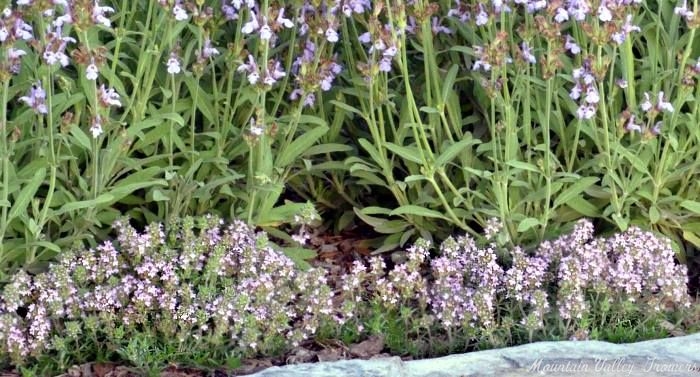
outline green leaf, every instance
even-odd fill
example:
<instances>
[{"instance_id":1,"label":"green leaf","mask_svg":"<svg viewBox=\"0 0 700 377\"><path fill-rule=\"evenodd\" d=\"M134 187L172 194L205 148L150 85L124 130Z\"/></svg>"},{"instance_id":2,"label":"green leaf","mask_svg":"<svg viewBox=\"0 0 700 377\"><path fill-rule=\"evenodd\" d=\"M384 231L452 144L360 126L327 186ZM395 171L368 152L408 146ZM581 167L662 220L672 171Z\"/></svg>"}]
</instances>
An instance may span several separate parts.
<instances>
[{"instance_id":1,"label":"green leaf","mask_svg":"<svg viewBox=\"0 0 700 377\"><path fill-rule=\"evenodd\" d=\"M426 106L422 106L419 110L422 112L429 114L440 114L440 111L437 109L433 107Z\"/></svg>"},{"instance_id":2,"label":"green leaf","mask_svg":"<svg viewBox=\"0 0 700 377\"><path fill-rule=\"evenodd\" d=\"M404 180L404 182L408 183L413 182L424 180L428 180L428 178L426 176L422 175L408 175Z\"/></svg>"},{"instance_id":3,"label":"green leaf","mask_svg":"<svg viewBox=\"0 0 700 377\"><path fill-rule=\"evenodd\" d=\"M365 212L365 208L361 210L353 206L353 210L356 215L364 222L369 225L373 227L373 228L382 226L383 223L387 221L387 220L383 218L379 218L371 216Z\"/></svg>"},{"instance_id":4,"label":"green leaf","mask_svg":"<svg viewBox=\"0 0 700 377\"><path fill-rule=\"evenodd\" d=\"M572 209L584 216L591 217L598 217L600 213L599 209L588 201L581 197L574 197L566 202L565 204Z\"/></svg>"},{"instance_id":5,"label":"green leaf","mask_svg":"<svg viewBox=\"0 0 700 377\"><path fill-rule=\"evenodd\" d=\"M284 204L273 208L266 213L259 213L256 225L263 227L270 226L275 227L291 221L294 215L300 213L306 205L306 203L300 203L288 202Z\"/></svg>"},{"instance_id":6,"label":"green leaf","mask_svg":"<svg viewBox=\"0 0 700 377\"><path fill-rule=\"evenodd\" d=\"M81 209L101 206L99 205L110 203L114 201L114 196L108 193L104 193L94 199L67 203L61 207L61 208L54 212L55 215L60 215L64 213L70 212Z\"/></svg>"},{"instance_id":7,"label":"green leaf","mask_svg":"<svg viewBox=\"0 0 700 377\"><path fill-rule=\"evenodd\" d=\"M380 214L390 216L391 214L391 209L375 206L369 206L364 208L360 211L364 214L371 215Z\"/></svg>"},{"instance_id":8,"label":"green leaf","mask_svg":"<svg viewBox=\"0 0 700 377\"><path fill-rule=\"evenodd\" d=\"M684 231L683 234L683 238L687 241L693 244L696 248L700 248L700 237L696 234L692 232L688 231Z\"/></svg>"},{"instance_id":9,"label":"green leaf","mask_svg":"<svg viewBox=\"0 0 700 377\"><path fill-rule=\"evenodd\" d=\"M78 143L85 149L87 150L91 150L92 148L91 142L89 137L77 126L73 126L75 127L71 127L70 132Z\"/></svg>"},{"instance_id":10,"label":"green leaf","mask_svg":"<svg viewBox=\"0 0 700 377\"><path fill-rule=\"evenodd\" d=\"M41 167L37 170L27 185L22 189L17 197L16 197L13 205L9 212L8 222L10 222L16 217L22 214L24 214L28 204L32 198L34 198L39 188L43 182L46 174L46 168Z\"/></svg>"},{"instance_id":11,"label":"green leaf","mask_svg":"<svg viewBox=\"0 0 700 377\"><path fill-rule=\"evenodd\" d=\"M370 143L367 139L361 138L359 140L358 138L358 143L367 151L372 159L378 164L383 164L385 160L379 152L372 143Z\"/></svg>"},{"instance_id":12,"label":"green leaf","mask_svg":"<svg viewBox=\"0 0 700 377\"><path fill-rule=\"evenodd\" d=\"M165 113L161 114L158 114L159 117L163 119L169 120L175 123L181 127L185 125L185 121L183 117L180 114L176 113Z\"/></svg>"},{"instance_id":13,"label":"green leaf","mask_svg":"<svg viewBox=\"0 0 700 377\"><path fill-rule=\"evenodd\" d=\"M114 197L114 201L118 201L123 198L133 193L138 190L155 186L167 186L167 181L162 179L158 179L158 180L142 182L137 182L126 184L121 182L111 190L106 192Z\"/></svg>"},{"instance_id":14,"label":"green leaf","mask_svg":"<svg viewBox=\"0 0 700 377\"><path fill-rule=\"evenodd\" d=\"M389 150L398 155L404 159L420 164L422 163L421 155L419 149L415 147L408 147L400 146L391 142L387 142L385 145Z\"/></svg>"},{"instance_id":15,"label":"green leaf","mask_svg":"<svg viewBox=\"0 0 700 377\"><path fill-rule=\"evenodd\" d=\"M322 144L314 146L308 148L304 154L304 156L309 156L313 155L330 153L339 152L346 152L354 150L351 146L343 144L333 143L328 143L326 144Z\"/></svg>"},{"instance_id":16,"label":"green leaf","mask_svg":"<svg viewBox=\"0 0 700 377\"><path fill-rule=\"evenodd\" d=\"M628 160L636 170L643 173L648 174L648 165L638 157L630 152L624 147L620 146L615 150Z\"/></svg>"},{"instance_id":17,"label":"green leaf","mask_svg":"<svg viewBox=\"0 0 700 377\"><path fill-rule=\"evenodd\" d=\"M390 215L394 216L399 215L404 215L425 217L436 218L447 220L449 220L446 216L441 213L440 212L423 207L415 205L403 205L393 210Z\"/></svg>"},{"instance_id":18,"label":"green leaf","mask_svg":"<svg viewBox=\"0 0 700 377\"><path fill-rule=\"evenodd\" d=\"M598 181L598 177L585 177L578 180L572 185L563 191L561 193L554 201L554 209L568 202L575 197L579 197L582 192L594 184Z\"/></svg>"},{"instance_id":19,"label":"green leaf","mask_svg":"<svg viewBox=\"0 0 700 377\"><path fill-rule=\"evenodd\" d=\"M459 71L459 65L453 64L444 79L442 87L441 100L443 104L447 102L448 96L451 90L453 89L457 74Z\"/></svg>"},{"instance_id":20,"label":"green leaf","mask_svg":"<svg viewBox=\"0 0 700 377\"><path fill-rule=\"evenodd\" d=\"M651 224L655 224L659 221L661 216L659 211L657 207L654 205L652 205L649 210L649 219L651 223Z\"/></svg>"},{"instance_id":21,"label":"green leaf","mask_svg":"<svg viewBox=\"0 0 700 377\"><path fill-rule=\"evenodd\" d=\"M331 100L330 103L346 111L359 115L361 118L366 119L366 118L363 112L356 108L349 105L345 103L340 102L336 100Z\"/></svg>"},{"instance_id":22,"label":"green leaf","mask_svg":"<svg viewBox=\"0 0 700 377\"><path fill-rule=\"evenodd\" d=\"M517 160L513 160L506 162L506 165L517 169L529 171L536 173L541 173L540 169L538 169L535 165L525 162Z\"/></svg>"},{"instance_id":23,"label":"green leaf","mask_svg":"<svg viewBox=\"0 0 700 377\"><path fill-rule=\"evenodd\" d=\"M154 189L152 192L152 200L155 201L169 201L170 199L169 197L160 190L158 189Z\"/></svg>"},{"instance_id":24,"label":"green leaf","mask_svg":"<svg viewBox=\"0 0 700 377\"><path fill-rule=\"evenodd\" d=\"M374 230L380 233L387 234L395 234L401 232L411 225L404 220L390 220L383 223L375 227L374 226Z\"/></svg>"},{"instance_id":25,"label":"green leaf","mask_svg":"<svg viewBox=\"0 0 700 377\"><path fill-rule=\"evenodd\" d=\"M316 257L316 252L312 250L306 248L298 247L282 247L282 252L293 261L298 268L302 270L307 270L311 268L311 265L306 261Z\"/></svg>"},{"instance_id":26,"label":"green leaf","mask_svg":"<svg viewBox=\"0 0 700 377\"><path fill-rule=\"evenodd\" d=\"M467 147L471 145L478 144L478 140L472 138L471 135L466 135L463 139L453 144L448 147L437 157L436 162L436 167L442 167L451 161L460 153Z\"/></svg>"},{"instance_id":27,"label":"green leaf","mask_svg":"<svg viewBox=\"0 0 700 377\"><path fill-rule=\"evenodd\" d=\"M618 214L614 214L613 213L612 218L618 227L621 231L626 231L628 227L629 221Z\"/></svg>"},{"instance_id":28,"label":"green leaf","mask_svg":"<svg viewBox=\"0 0 700 377\"><path fill-rule=\"evenodd\" d=\"M282 168L289 166L297 158L303 154L315 143L329 130L329 126L321 126L313 128L294 140L289 146L280 153L275 163L275 167Z\"/></svg>"},{"instance_id":29,"label":"green leaf","mask_svg":"<svg viewBox=\"0 0 700 377\"><path fill-rule=\"evenodd\" d=\"M700 202L695 201L691 200L684 200L684 201L680 203L680 206L696 214L700 215Z\"/></svg>"},{"instance_id":30,"label":"green leaf","mask_svg":"<svg viewBox=\"0 0 700 377\"><path fill-rule=\"evenodd\" d=\"M196 80L195 76L186 76L184 81L191 95L190 96L194 102L195 96L195 90L196 92L196 103L194 103L195 107L206 119L209 124L216 124L216 120L215 116L216 112L212 104L214 103L213 96L206 92L200 87L198 87L199 84ZM192 116L196 116L193 113Z\"/></svg>"},{"instance_id":31,"label":"green leaf","mask_svg":"<svg viewBox=\"0 0 700 377\"><path fill-rule=\"evenodd\" d=\"M529 217L520 221L518 225L517 230L519 233L525 232L534 227L537 226L541 225L541 223L538 219L530 217Z\"/></svg>"}]
</instances>

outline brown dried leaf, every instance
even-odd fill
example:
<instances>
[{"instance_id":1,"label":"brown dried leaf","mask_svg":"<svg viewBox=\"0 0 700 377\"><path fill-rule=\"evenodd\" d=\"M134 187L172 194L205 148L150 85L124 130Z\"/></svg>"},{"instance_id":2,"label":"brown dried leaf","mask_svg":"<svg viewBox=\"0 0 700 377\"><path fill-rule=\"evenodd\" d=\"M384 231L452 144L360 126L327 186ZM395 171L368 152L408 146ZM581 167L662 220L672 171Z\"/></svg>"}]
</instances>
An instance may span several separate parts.
<instances>
[{"instance_id":1,"label":"brown dried leaf","mask_svg":"<svg viewBox=\"0 0 700 377\"><path fill-rule=\"evenodd\" d=\"M262 359L248 359L243 361L240 367L235 369L235 373L244 375L247 374L252 374L262 370L274 366L272 359L268 358Z\"/></svg>"},{"instance_id":2,"label":"brown dried leaf","mask_svg":"<svg viewBox=\"0 0 700 377\"><path fill-rule=\"evenodd\" d=\"M317 357L319 362L336 361L345 359L344 355L344 351L340 348L325 348L317 353Z\"/></svg>"},{"instance_id":3,"label":"brown dried leaf","mask_svg":"<svg viewBox=\"0 0 700 377\"><path fill-rule=\"evenodd\" d=\"M384 349L385 345L384 341L384 337L380 335L375 335L362 342L357 344L351 345L349 349L350 353L355 356L361 358L368 358L376 355L380 353Z\"/></svg>"},{"instance_id":4,"label":"brown dried leaf","mask_svg":"<svg viewBox=\"0 0 700 377\"><path fill-rule=\"evenodd\" d=\"M112 377L114 376L114 372L117 366L113 364L101 363L96 363L92 365L92 370L95 377Z\"/></svg>"},{"instance_id":5,"label":"brown dried leaf","mask_svg":"<svg viewBox=\"0 0 700 377\"><path fill-rule=\"evenodd\" d=\"M666 320L662 320L659 325L664 329L668 331L672 336L677 337L681 337L687 335L687 334L677 327L672 323Z\"/></svg>"},{"instance_id":6,"label":"brown dried leaf","mask_svg":"<svg viewBox=\"0 0 700 377\"><path fill-rule=\"evenodd\" d=\"M311 361L315 356L314 352L302 347L296 347L291 353L284 361L288 364L293 364L306 363Z\"/></svg>"}]
</instances>

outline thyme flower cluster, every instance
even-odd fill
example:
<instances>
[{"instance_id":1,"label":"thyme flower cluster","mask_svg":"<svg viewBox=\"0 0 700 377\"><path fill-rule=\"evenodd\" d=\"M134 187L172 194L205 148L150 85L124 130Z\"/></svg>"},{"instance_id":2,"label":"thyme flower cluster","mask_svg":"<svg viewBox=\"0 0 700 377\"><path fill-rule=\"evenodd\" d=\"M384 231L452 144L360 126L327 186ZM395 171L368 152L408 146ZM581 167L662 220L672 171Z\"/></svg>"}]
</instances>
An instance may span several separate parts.
<instances>
[{"instance_id":1,"label":"thyme flower cluster","mask_svg":"<svg viewBox=\"0 0 700 377\"><path fill-rule=\"evenodd\" d=\"M296 270L294 263L271 244L264 233L256 233L243 222L235 221L226 227L220 218L209 216L176 220L166 228L157 223L138 233L125 219L115 222L116 240L91 249L66 252L46 272L33 277L20 270L4 288L0 304L0 351L20 365L29 357L37 357L51 350L61 350L87 332L114 342L150 328L158 338L183 342L193 337L204 344L226 344L246 355L269 352L283 343L287 348L313 338L325 326L351 325L361 334L371 307L392 311L411 307L434 321L439 330L462 329L487 332L500 326L496 308L507 301L526 310L519 324L530 330L542 328L551 312L550 304L556 305L558 316L568 320L581 319L589 305L588 294L594 292L632 302L643 303L657 311L689 305L686 266L675 265L670 243L636 227L607 239L593 238L592 223L580 221L572 233L542 244L531 254L520 248L512 250L510 267L502 268L494 244L481 247L470 237L449 238L439 247L439 256L430 259L430 243L422 239L407 251L407 261L388 271L381 257L371 258L368 266L357 260L335 289L324 269ZM556 297L548 297L548 287L558 286ZM426 278L425 268L429 269L433 279Z\"/></svg>"}]
</instances>

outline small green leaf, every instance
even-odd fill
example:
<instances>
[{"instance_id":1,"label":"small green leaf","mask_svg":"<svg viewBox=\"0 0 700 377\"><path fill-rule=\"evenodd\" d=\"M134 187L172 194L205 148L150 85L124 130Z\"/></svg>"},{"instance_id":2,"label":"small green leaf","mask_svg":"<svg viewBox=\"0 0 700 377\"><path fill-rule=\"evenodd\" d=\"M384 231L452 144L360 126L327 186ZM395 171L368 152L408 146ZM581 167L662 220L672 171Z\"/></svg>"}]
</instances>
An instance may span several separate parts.
<instances>
[{"instance_id":1,"label":"small green leaf","mask_svg":"<svg viewBox=\"0 0 700 377\"><path fill-rule=\"evenodd\" d=\"M538 169L535 165L525 162L516 160L513 160L506 162L506 165L518 169L529 171L536 173L541 173L540 169Z\"/></svg>"},{"instance_id":2,"label":"small green leaf","mask_svg":"<svg viewBox=\"0 0 700 377\"><path fill-rule=\"evenodd\" d=\"M371 215L380 214L390 216L391 214L391 210L387 208L375 206L367 206L369 207L365 207L360 211L364 214Z\"/></svg>"},{"instance_id":3,"label":"small green leaf","mask_svg":"<svg viewBox=\"0 0 700 377\"><path fill-rule=\"evenodd\" d=\"M154 189L152 192L153 199L151 200L156 201L169 201L170 199L169 197L160 190L158 189Z\"/></svg>"},{"instance_id":4,"label":"small green leaf","mask_svg":"<svg viewBox=\"0 0 700 377\"><path fill-rule=\"evenodd\" d=\"M92 148L90 139L78 126L75 126L71 127L70 132L78 143L85 149L87 150L91 150Z\"/></svg>"},{"instance_id":5,"label":"small green leaf","mask_svg":"<svg viewBox=\"0 0 700 377\"><path fill-rule=\"evenodd\" d=\"M450 68L447 74L444 79L441 90L441 99L443 104L447 102L447 99L450 92L453 89L457 74L459 71L459 65L453 64Z\"/></svg>"},{"instance_id":6,"label":"small green leaf","mask_svg":"<svg viewBox=\"0 0 700 377\"><path fill-rule=\"evenodd\" d=\"M415 205L403 205L393 210L390 214L391 216L401 215L418 216L422 217L437 218L446 220L450 220L446 216L441 213L440 212L423 207Z\"/></svg>"},{"instance_id":7,"label":"small green leaf","mask_svg":"<svg viewBox=\"0 0 700 377\"><path fill-rule=\"evenodd\" d=\"M652 205L649 210L649 219L651 223L651 224L655 224L659 221L661 216L659 211L657 207L654 205Z\"/></svg>"},{"instance_id":8,"label":"small green leaf","mask_svg":"<svg viewBox=\"0 0 700 377\"><path fill-rule=\"evenodd\" d=\"M422 175L408 175L404 180L404 182L408 183L413 182L424 180L428 180L428 178L426 176Z\"/></svg>"},{"instance_id":9,"label":"small green leaf","mask_svg":"<svg viewBox=\"0 0 700 377\"><path fill-rule=\"evenodd\" d=\"M286 256L292 260L299 269L303 270L307 270L311 268L311 265L306 261L316 257L316 252L312 250L300 247L281 247L282 251Z\"/></svg>"},{"instance_id":10,"label":"small green leaf","mask_svg":"<svg viewBox=\"0 0 700 377\"><path fill-rule=\"evenodd\" d=\"M419 110L428 114L440 114L440 111L434 107L422 106Z\"/></svg>"},{"instance_id":11,"label":"small green leaf","mask_svg":"<svg viewBox=\"0 0 700 377\"><path fill-rule=\"evenodd\" d=\"M353 210L356 215L364 222L369 225L373 227L378 227L382 225L383 223L387 221L386 219L374 217L369 215L364 212L364 209L360 210L355 207L354 206Z\"/></svg>"},{"instance_id":12,"label":"small green leaf","mask_svg":"<svg viewBox=\"0 0 700 377\"><path fill-rule=\"evenodd\" d=\"M466 149L470 145L478 144L480 142L477 140L472 138L471 135L466 135L463 139L453 144L448 147L437 157L436 162L436 166L440 167L444 166L451 161L460 153Z\"/></svg>"},{"instance_id":13,"label":"small green leaf","mask_svg":"<svg viewBox=\"0 0 700 377\"><path fill-rule=\"evenodd\" d=\"M32 198L34 198L46 175L46 168L39 168L34 174L32 178L29 182L20 192L16 198L9 212L8 222L9 222L16 217L24 213L28 204Z\"/></svg>"},{"instance_id":14,"label":"small green leaf","mask_svg":"<svg viewBox=\"0 0 700 377\"><path fill-rule=\"evenodd\" d=\"M297 138L285 149L280 153L275 163L276 167L281 168L286 167L293 163L295 159L303 154L326 133L330 129L326 126L319 126L314 128L313 128Z\"/></svg>"},{"instance_id":15,"label":"small green leaf","mask_svg":"<svg viewBox=\"0 0 700 377\"><path fill-rule=\"evenodd\" d=\"M410 224L404 220L389 220L378 226L374 227L374 230L380 233L387 234L395 234L401 232L407 228Z\"/></svg>"},{"instance_id":16,"label":"small green leaf","mask_svg":"<svg viewBox=\"0 0 700 377\"><path fill-rule=\"evenodd\" d=\"M114 201L114 196L110 194L104 193L94 199L67 203L55 212L55 215L60 215L64 213L71 212L77 210L86 208L97 207L103 204L110 203Z\"/></svg>"},{"instance_id":17,"label":"small green leaf","mask_svg":"<svg viewBox=\"0 0 700 377\"><path fill-rule=\"evenodd\" d=\"M357 114L358 115L364 119L366 119L366 118L363 112L356 108L349 105L345 103L340 102L336 100L331 100L330 103L346 111Z\"/></svg>"},{"instance_id":18,"label":"small green leaf","mask_svg":"<svg viewBox=\"0 0 700 377\"><path fill-rule=\"evenodd\" d=\"M558 207L569 202L572 199L576 197L580 197L580 194L585 190L594 184L598 181L598 177L585 177L578 180L572 185L563 191L554 201L554 208Z\"/></svg>"},{"instance_id":19,"label":"small green leaf","mask_svg":"<svg viewBox=\"0 0 700 377\"><path fill-rule=\"evenodd\" d=\"M534 227L537 226L541 225L541 223L538 219L530 217L524 219L518 224L517 231L520 233L525 232Z\"/></svg>"},{"instance_id":20,"label":"small green leaf","mask_svg":"<svg viewBox=\"0 0 700 377\"><path fill-rule=\"evenodd\" d=\"M409 147L401 146L387 141L386 145L387 149L388 149L402 158L406 160L411 161L418 164L422 163L421 155L419 149L415 147Z\"/></svg>"},{"instance_id":21,"label":"small green leaf","mask_svg":"<svg viewBox=\"0 0 700 377\"><path fill-rule=\"evenodd\" d=\"M693 244L696 248L700 248L700 237L696 234L692 232L688 231L684 231L683 234L683 238L687 241Z\"/></svg>"},{"instance_id":22,"label":"small green leaf","mask_svg":"<svg viewBox=\"0 0 700 377\"><path fill-rule=\"evenodd\" d=\"M647 164L638 157L630 152L624 147L620 146L617 150L618 154L619 153L629 161L636 170L643 173L648 174L648 168Z\"/></svg>"},{"instance_id":23,"label":"small green leaf","mask_svg":"<svg viewBox=\"0 0 700 377\"><path fill-rule=\"evenodd\" d=\"M285 223L290 223L294 215L300 213L306 205L306 203L285 202L285 204L275 207L264 213L261 211L255 224L262 227L275 227Z\"/></svg>"},{"instance_id":24,"label":"small green leaf","mask_svg":"<svg viewBox=\"0 0 700 377\"><path fill-rule=\"evenodd\" d=\"M621 231L626 231L628 227L629 221L618 214L613 214L612 217L618 227Z\"/></svg>"},{"instance_id":25,"label":"small green leaf","mask_svg":"<svg viewBox=\"0 0 700 377\"><path fill-rule=\"evenodd\" d=\"M331 143L327 144L322 144L310 147L306 151L303 155L306 156L338 152L346 152L354 150L351 146L343 144Z\"/></svg>"},{"instance_id":26,"label":"small green leaf","mask_svg":"<svg viewBox=\"0 0 700 377\"><path fill-rule=\"evenodd\" d=\"M362 138L360 138L359 140L358 138L358 143L367 151L375 163L379 164L383 164L385 160L374 145L366 139Z\"/></svg>"},{"instance_id":27,"label":"small green leaf","mask_svg":"<svg viewBox=\"0 0 700 377\"><path fill-rule=\"evenodd\" d=\"M584 216L591 217L598 217L600 213L599 209L588 201L583 198L581 196L572 198L565 203L570 208Z\"/></svg>"},{"instance_id":28,"label":"small green leaf","mask_svg":"<svg viewBox=\"0 0 700 377\"><path fill-rule=\"evenodd\" d=\"M680 203L680 206L695 213L696 214L700 215L700 202L695 201L691 200L684 200L684 201Z\"/></svg>"}]
</instances>

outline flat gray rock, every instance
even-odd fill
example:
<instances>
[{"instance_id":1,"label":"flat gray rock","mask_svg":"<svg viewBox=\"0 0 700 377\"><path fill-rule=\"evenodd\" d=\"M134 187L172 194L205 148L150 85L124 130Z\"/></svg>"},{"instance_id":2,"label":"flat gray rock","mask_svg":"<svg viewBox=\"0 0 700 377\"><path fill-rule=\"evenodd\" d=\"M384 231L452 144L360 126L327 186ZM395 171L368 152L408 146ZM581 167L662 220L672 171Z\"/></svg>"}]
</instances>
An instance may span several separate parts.
<instances>
[{"instance_id":1,"label":"flat gray rock","mask_svg":"<svg viewBox=\"0 0 700 377\"><path fill-rule=\"evenodd\" d=\"M521 377L532 376L562 377L567 376L594 377L620 376L675 377L700 376L700 333L694 335L626 344L616 344L598 341L572 341L540 342L514 347L468 353L424 360L404 361L397 357L366 360L351 360L272 367L252 375L257 377L309 376L314 377L330 376L347 377L462 377L493 376Z\"/></svg>"}]
</instances>

